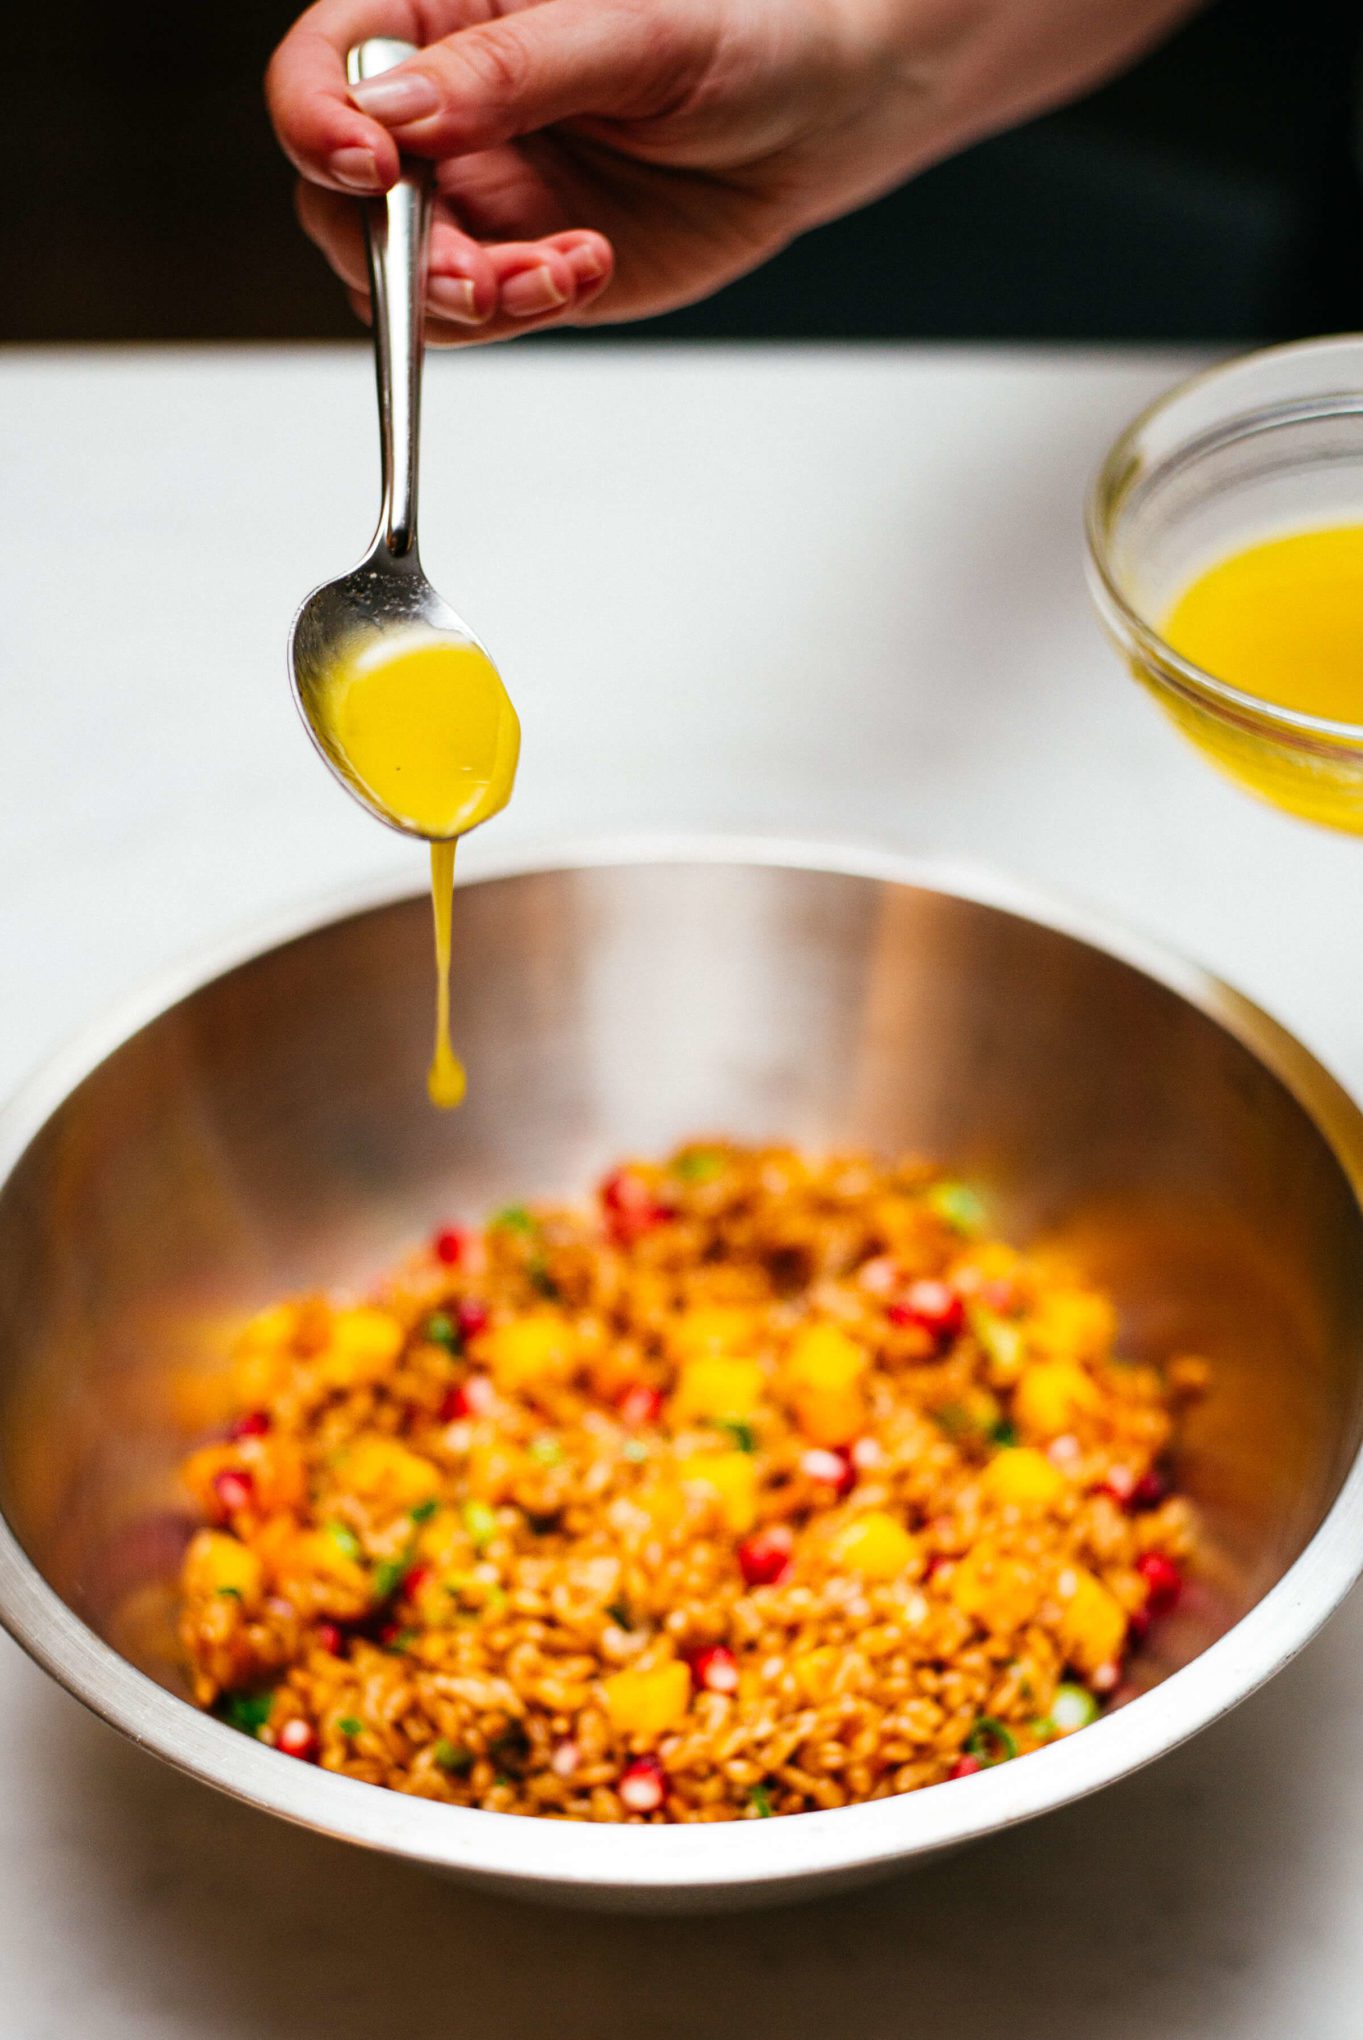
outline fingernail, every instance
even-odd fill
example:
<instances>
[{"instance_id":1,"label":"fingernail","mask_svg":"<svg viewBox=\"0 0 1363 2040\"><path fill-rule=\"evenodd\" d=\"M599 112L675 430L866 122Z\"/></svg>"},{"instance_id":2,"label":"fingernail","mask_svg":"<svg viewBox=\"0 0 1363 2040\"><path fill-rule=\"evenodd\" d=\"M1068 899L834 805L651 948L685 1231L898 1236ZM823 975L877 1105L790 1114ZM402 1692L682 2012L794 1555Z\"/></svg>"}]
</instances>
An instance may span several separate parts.
<instances>
[{"instance_id":1,"label":"fingernail","mask_svg":"<svg viewBox=\"0 0 1363 2040\"><path fill-rule=\"evenodd\" d=\"M351 87L350 98L361 111L387 125L400 125L427 117L438 110L441 96L435 84L429 77L418 72L394 72Z\"/></svg>"},{"instance_id":2,"label":"fingernail","mask_svg":"<svg viewBox=\"0 0 1363 2040\"><path fill-rule=\"evenodd\" d=\"M383 186L376 158L368 149L356 146L336 150L328 160L328 168L336 181L353 190L377 193Z\"/></svg>"},{"instance_id":3,"label":"fingernail","mask_svg":"<svg viewBox=\"0 0 1363 2040\"><path fill-rule=\"evenodd\" d=\"M580 284L588 284L601 280L607 272L607 265L599 251L588 244L571 249L567 258L575 280Z\"/></svg>"},{"instance_id":4,"label":"fingernail","mask_svg":"<svg viewBox=\"0 0 1363 2040\"><path fill-rule=\"evenodd\" d=\"M550 269L545 265L513 275L501 287L501 303L504 311L512 317L529 317L561 306L567 302L567 294L560 289Z\"/></svg>"},{"instance_id":5,"label":"fingernail","mask_svg":"<svg viewBox=\"0 0 1363 2040\"><path fill-rule=\"evenodd\" d=\"M436 275L429 282L429 295L432 305L441 315L465 324L476 325L484 323L491 313L479 311L473 281Z\"/></svg>"}]
</instances>

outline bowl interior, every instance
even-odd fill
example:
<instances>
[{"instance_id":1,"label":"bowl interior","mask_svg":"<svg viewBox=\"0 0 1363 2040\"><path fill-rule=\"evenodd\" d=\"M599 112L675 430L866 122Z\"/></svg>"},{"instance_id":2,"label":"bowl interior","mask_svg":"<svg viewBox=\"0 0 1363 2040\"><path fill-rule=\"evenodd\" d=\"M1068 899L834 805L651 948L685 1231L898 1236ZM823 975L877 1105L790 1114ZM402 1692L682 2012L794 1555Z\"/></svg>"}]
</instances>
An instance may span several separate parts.
<instances>
[{"instance_id":1,"label":"bowl interior","mask_svg":"<svg viewBox=\"0 0 1363 2040\"><path fill-rule=\"evenodd\" d=\"M1349 1180L1317 1125L1280 1077L1293 1045L1228 999L1231 1025L1107 950L998 906L884 878L777 865L664 861L515 875L462 889L455 915L456 1034L472 1075L466 1108L439 1116L425 1102L433 978L428 902L404 900L329 923L209 982L125 1041L79 1084L31 1142L0 1191L0 1505L35 1567L88 1625L161 1683L177 1690L170 1585L187 1526L174 1466L213 1421L229 1340L243 1317L288 1289L363 1284L431 1224L544 1193L578 1193L610 1158L704 1132L940 1156L984 1188L999 1229L1022 1241L1055 1240L1116 1292L1132 1357L1196 1351L1213 1361L1212 1391L1187 1425L1180 1474L1202 1509L1207 1554L1183 1606L1139 1672L1151 1684L1191 1659L1245 1613L1302 1552L1359 1448L1363 1224ZM1267 1061L1237 1037L1259 1027Z\"/></svg>"}]
</instances>

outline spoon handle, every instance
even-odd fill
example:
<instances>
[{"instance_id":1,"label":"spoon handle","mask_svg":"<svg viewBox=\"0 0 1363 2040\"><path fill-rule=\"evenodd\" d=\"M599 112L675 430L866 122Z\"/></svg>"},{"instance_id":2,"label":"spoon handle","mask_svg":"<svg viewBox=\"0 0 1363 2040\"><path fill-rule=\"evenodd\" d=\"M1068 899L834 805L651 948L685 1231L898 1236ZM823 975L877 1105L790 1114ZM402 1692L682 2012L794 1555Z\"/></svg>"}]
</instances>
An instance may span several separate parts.
<instances>
[{"instance_id":1,"label":"spoon handle","mask_svg":"<svg viewBox=\"0 0 1363 2040\"><path fill-rule=\"evenodd\" d=\"M379 409L383 496L378 535L394 558L416 557L420 404L431 180L429 165L405 161L398 182L382 197L364 204ZM375 37L350 50L347 71L352 84L377 76L417 53L415 44Z\"/></svg>"}]
</instances>

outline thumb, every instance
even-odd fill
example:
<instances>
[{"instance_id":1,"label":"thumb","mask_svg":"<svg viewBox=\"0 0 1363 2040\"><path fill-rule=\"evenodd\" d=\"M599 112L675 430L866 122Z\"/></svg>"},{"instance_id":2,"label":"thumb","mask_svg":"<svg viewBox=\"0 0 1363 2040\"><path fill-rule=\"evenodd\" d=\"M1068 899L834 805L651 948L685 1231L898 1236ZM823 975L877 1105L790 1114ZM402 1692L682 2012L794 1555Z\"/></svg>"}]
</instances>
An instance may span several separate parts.
<instances>
[{"instance_id":1,"label":"thumb","mask_svg":"<svg viewBox=\"0 0 1363 2040\"><path fill-rule=\"evenodd\" d=\"M709 54L708 39L649 0L546 0L509 16L457 31L389 72L352 88L351 99L362 112L390 130L402 150L442 157L486 150L559 121L584 115L631 120L659 115L677 104L701 75Z\"/></svg>"}]
</instances>

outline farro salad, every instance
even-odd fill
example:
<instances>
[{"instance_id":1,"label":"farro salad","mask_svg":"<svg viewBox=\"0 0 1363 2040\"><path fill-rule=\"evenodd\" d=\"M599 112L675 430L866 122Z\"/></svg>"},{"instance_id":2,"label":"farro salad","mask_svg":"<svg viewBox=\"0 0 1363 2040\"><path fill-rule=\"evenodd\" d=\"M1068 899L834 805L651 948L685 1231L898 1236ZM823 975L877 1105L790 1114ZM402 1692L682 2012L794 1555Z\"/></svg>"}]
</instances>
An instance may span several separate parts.
<instances>
[{"instance_id":1,"label":"farro salad","mask_svg":"<svg viewBox=\"0 0 1363 2040\"><path fill-rule=\"evenodd\" d=\"M203 1521L183 1561L181 1635L196 1700L285 1754L357 1779L461 1806L602 1821L732 1820L830 1808L936 1785L1021 1756L1088 1724L1123 1688L1127 1655L1178 1597L1194 1538L1189 1508L1170 1488L1169 1456L1179 1404L1203 1386L1204 1362L1175 1355L1160 1369L1121 1358L1111 1300L1064 1270L990 1236L976 1195L927 1165L709 1141L615 1169L582 1207L509 1208L479 1229L446 1226L362 1302L307 1296L266 1309L243 1330L232 1367L236 1420L183 1470Z\"/></svg>"}]
</instances>

